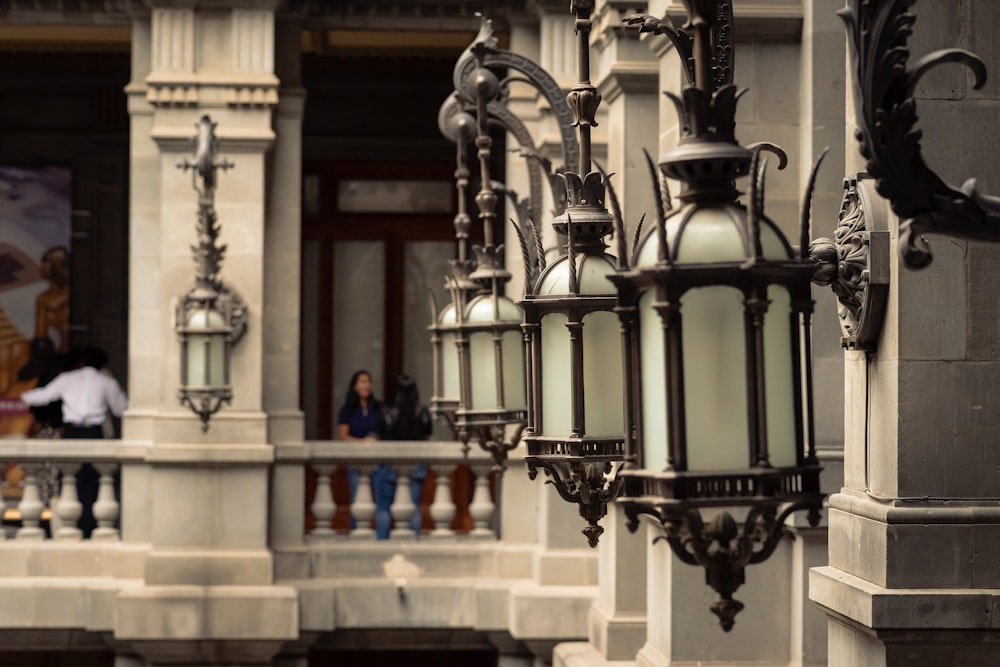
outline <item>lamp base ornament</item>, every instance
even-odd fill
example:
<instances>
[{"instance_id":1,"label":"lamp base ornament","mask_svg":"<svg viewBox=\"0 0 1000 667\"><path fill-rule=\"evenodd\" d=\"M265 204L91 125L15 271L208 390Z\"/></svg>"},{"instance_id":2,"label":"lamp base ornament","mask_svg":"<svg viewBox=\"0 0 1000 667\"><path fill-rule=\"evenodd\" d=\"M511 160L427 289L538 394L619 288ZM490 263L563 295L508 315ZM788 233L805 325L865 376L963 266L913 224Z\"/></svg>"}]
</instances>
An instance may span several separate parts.
<instances>
[{"instance_id":1,"label":"lamp base ornament","mask_svg":"<svg viewBox=\"0 0 1000 667\"><path fill-rule=\"evenodd\" d=\"M785 536L793 537L785 526L785 520L795 511L807 509L809 524L814 527L819 523L822 494L784 504L772 503L750 507L742 524L727 510L714 510L710 519L706 521L700 508L642 506L634 504L625 504L627 527L634 533L638 528L640 515L650 516L664 533L653 542L666 541L676 556L686 564L702 566L705 571L706 583L721 596L710 607L724 631L729 632L735 624L735 617L744 607L743 603L733 598L733 594L745 581L745 568L749 565L763 562L769 558Z\"/></svg>"}]
</instances>

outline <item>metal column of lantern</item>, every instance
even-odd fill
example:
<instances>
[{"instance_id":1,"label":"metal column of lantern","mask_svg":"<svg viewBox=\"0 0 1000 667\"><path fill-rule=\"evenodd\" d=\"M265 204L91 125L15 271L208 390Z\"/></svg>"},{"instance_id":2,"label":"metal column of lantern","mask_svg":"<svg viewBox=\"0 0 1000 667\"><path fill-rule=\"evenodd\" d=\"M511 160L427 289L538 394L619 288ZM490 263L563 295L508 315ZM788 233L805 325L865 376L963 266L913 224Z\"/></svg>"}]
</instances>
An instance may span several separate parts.
<instances>
[{"instance_id":1,"label":"metal column of lantern","mask_svg":"<svg viewBox=\"0 0 1000 667\"><path fill-rule=\"evenodd\" d=\"M233 164L215 159L219 142L215 134L216 124L205 114L197 124L194 160L186 160L177 166L184 171L192 170L193 185L198 194L197 245L192 247L197 272L195 286L178 302L175 323L181 346L179 399L200 417L203 431L207 431L211 416L232 399L230 368L231 348L245 332L247 320L246 306L240 296L221 281L219 274L226 247L216 245L220 230L214 205L217 170L228 170Z\"/></svg>"},{"instance_id":2,"label":"metal column of lantern","mask_svg":"<svg viewBox=\"0 0 1000 667\"><path fill-rule=\"evenodd\" d=\"M457 246L457 258L449 261L450 274L444 278L451 300L439 311L432 302L432 323L428 328L431 334L433 362L433 394L431 400L431 412L455 431L455 414L460 402L460 386L458 352L456 341L459 317L473 294L479 290L479 286L468 277L475 268L475 262L468 257L468 240L471 221L467 211L467 191L470 174L467 162L468 144L476 135L476 120L461 108L463 104L456 93L452 93L443 104L438 116L439 128L443 135L456 144L456 169L455 174L458 208L454 221Z\"/></svg>"},{"instance_id":3,"label":"metal column of lantern","mask_svg":"<svg viewBox=\"0 0 1000 667\"><path fill-rule=\"evenodd\" d=\"M524 437L527 453L525 461L532 480L542 467L563 499L578 504L581 517L588 521L583 531L591 547L595 547L604 529L597 523L607 514L607 505L619 492L620 480L608 477L616 472L614 463L626 460L621 388L620 325L614 311L616 299L613 285L606 279L617 270L615 258L607 254L604 238L612 233L613 219L605 208L606 181L603 173L591 170L591 130L601 97L589 79L589 40L594 2L576 0L571 3L579 45L580 81L567 96L580 135L580 161L578 173L565 173L567 200L566 212L552 222L557 231L568 235L568 251L544 269L534 286L529 286L523 301L528 381L528 421ZM624 254L624 230L619 226L619 254Z\"/></svg>"},{"instance_id":4,"label":"metal column of lantern","mask_svg":"<svg viewBox=\"0 0 1000 667\"><path fill-rule=\"evenodd\" d=\"M811 281L814 270L808 254L808 192L802 220L802 248L796 252L764 210L763 175L758 150L740 146L735 139L735 110L739 95L734 85L730 3L713 0L685 0L689 20L681 30L650 16L626 18L644 31L666 34L678 47L690 81L680 97L667 93L678 109L682 134L678 147L660 157L662 174L684 182L679 209L664 213L664 188L656 183L659 207L656 233L644 240L633 266L615 275L626 350L627 423L635 426L642 467L623 470L624 488L620 499L632 530L644 514L662 527L664 538L681 561L704 567L707 582L721 597L710 607L728 632L743 605L732 596L744 580L746 566L766 560L782 540L785 520L793 510L808 509L810 523L818 523L822 499L813 438L810 358ZM748 206L740 204L735 178L751 175Z\"/></svg>"},{"instance_id":5,"label":"metal column of lantern","mask_svg":"<svg viewBox=\"0 0 1000 667\"><path fill-rule=\"evenodd\" d=\"M522 335L520 331L523 311L501 292L511 276L503 267L503 247L494 245L494 222L498 197L490 187L490 155L492 141L487 128L487 106L501 91L497 76L482 64L486 49L476 48L478 66L470 73L467 88L475 93L477 129L476 144L480 167L481 187L475 198L484 233L484 246L474 246L477 267L468 278L480 285L480 292L472 297L464 307L456 310L455 340L458 353L460 388L459 404L455 414L455 426L464 448L472 440L493 456L495 470L502 471L509 451L517 446L526 416ZM513 436L508 439L506 428L515 425Z\"/></svg>"}]
</instances>

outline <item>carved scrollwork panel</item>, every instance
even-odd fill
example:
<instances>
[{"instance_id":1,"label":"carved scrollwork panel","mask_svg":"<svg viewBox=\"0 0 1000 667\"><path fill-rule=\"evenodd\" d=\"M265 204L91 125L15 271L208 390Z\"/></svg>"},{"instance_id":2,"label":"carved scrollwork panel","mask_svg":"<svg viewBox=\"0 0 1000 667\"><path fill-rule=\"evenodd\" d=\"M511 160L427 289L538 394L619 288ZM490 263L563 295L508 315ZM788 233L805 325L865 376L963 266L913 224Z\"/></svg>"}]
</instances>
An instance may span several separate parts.
<instances>
[{"instance_id":1,"label":"carved scrollwork panel","mask_svg":"<svg viewBox=\"0 0 1000 667\"><path fill-rule=\"evenodd\" d=\"M887 204L872 190L872 179L866 174L859 174L844 181L845 193L841 208L838 225L832 238L818 238L810 244L810 254L817 268L813 283L830 287L840 301L838 312L843 335L841 344L847 349L869 351L876 349L885 315L889 284L889 237Z\"/></svg>"}]
</instances>

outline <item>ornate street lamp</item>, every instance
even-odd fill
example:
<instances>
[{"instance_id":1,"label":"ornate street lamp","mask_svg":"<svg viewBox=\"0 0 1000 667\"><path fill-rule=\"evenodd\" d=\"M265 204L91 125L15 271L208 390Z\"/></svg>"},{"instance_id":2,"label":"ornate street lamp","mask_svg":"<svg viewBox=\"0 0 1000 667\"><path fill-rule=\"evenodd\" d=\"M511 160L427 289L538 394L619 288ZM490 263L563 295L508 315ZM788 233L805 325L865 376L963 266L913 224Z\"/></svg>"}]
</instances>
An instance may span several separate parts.
<instances>
[{"instance_id":1,"label":"ornate street lamp","mask_svg":"<svg viewBox=\"0 0 1000 667\"><path fill-rule=\"evenodd\" d=\"M666 542L682 561L704 567L707 583L721 595L711 608L728 632L743 604L731 597L744 580L745 566L767 560L784 535L784 521L793 510L808 509L810 524L818 522L822 499L813 435L810 352L811 280L815 271L808 253L808 192L802 220L800 249L795 251L774 222L765 215L759 148L739 146L735 137L735 112L739 95L732 81L732 11L730 3L717 0L685 0L689 21L680 29L650 16L626 18L644 31L667 35L677 47L689 79L681 96L666 93L679 110L681 130L680 144L659 159L662 175L682 181L681 207L666 214L662 188L657 184L657 231L645 239L632 266L615 274L626 364L626 433L635 435L641 467L623 470L624 488L620 499L633 531L641 514L651 517L662 528ZM748 175L752 178L748 205L741 204L734 180Z\"/></svg>"},{"instance_id":2,"label":"ornate street lamp","mask_svg":"<svg viewBox=\"0 0 1000 667\"><path fill-rule=\"evenodd\" d=\"M455 175L458 211L453 221L457 245L457 258L449 261L451 271L444 281L452 299L438 312L436 305L432 303L433 322L430 326L433 360L433 394L431 400L431 413L444 421L454 430L454 418L460 402L460 379L456 328L459 322L459 318L470 298L480 287L468 278L476 263L468 258L468 240L471 221L467 211L467 191L470 173L467 162L468 144L476 136L476 119L463 109L458 93L453 93L442 105L438 118L439 128L443 135L456 144L456 168Z\"/></svg>"},{"instance_id":3,"label":"ornate street lamp","mask_svg":"<svg viewBox=\"0 0 1000 667\"><path fill-rule=\"evenodd\" d=\"M605 237L613 232L613 219L605 208L606 177L603 173L591 170L591 127L596 125L595 116L602 97L589 79L589 41L594 1L574 0L571 4L579 46L580 81L566 97L579 130L580 160L578 172L564 174L567 200L566 211L552 222L555 229L568 237L568 251L543 270L534 285L528 284L524 301L524 334L527 351L528 415L524 439L528 453L525 459L532 480L542 467L563 499L576 504L587 524L583 531L591 547L595 547L604 529L597 522L606 515L608 502L618 494L620 481L608 476L616 472L614 464L626 460L623 414L621 356L612 352L620 346L620 325L614 310L617 304L614 287L608 280L619 265L606 251ZM618 226L619 254L624 257L624 230Z\"/></svg>"},{"instance_id":4,"label":"ornate street lamp","mask_svg":"<svg viewBox=\"0 0 1000 667\"><path fill-rule=\"evenodd\" d=\"M221 281L219 274L226 247L216 245L220 229L214 205L217 170L227 170L234 165L226 161L216 161L218 141L215 135L215 125L207 114L197 122L196 152L193 160L186 159L176 166L185 171L192 170L193 186L198 194L197 246L192 246L197 273L195 286L178 302L174 324L181 344L179 399L200 417L203 431L207 431L211 416L232 399L230 372L231 347L241 338L246 329L247 313L245 304L240 296Z\"/></svg>"},{"instance_id":5,"label":"ornate street lamp","mask_svg":"<svg viewBox=\"0 0 1000 667\"><path fill-rule=\"evenodd\" d=\"M475 199L483 225L484 246L474 246L477 267L468 277L480 286L480 291L461 307L456 290L452 295L456 305L455 339L458 355L460 397L455 414L455 426L464 448L471 439L493 455L496 471L503 471L508 451L518 445L526 414L522 336L520 330L522 310L502 292L511 275L503 268L503 247L494 245L494 223L498 198L490 185L490 159L492 140L488 132L488 104L500 94L500 83L496 75L484 66L485 46L474 48L478 64L466 80L466 89L474 92L476 108L476 143L480 167L481 187ZM515 426L512 438L507 438L507 427Z\"/></svg>"}]
</instances>

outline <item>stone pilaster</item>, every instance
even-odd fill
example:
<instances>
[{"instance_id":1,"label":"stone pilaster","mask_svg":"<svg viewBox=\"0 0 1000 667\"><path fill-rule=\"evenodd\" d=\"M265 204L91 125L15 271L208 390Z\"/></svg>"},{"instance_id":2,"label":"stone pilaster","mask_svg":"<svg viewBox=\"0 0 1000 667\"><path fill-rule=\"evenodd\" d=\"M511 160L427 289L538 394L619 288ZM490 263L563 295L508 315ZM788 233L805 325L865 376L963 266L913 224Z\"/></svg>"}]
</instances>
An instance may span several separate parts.
<instances>
[{"instance_id":1,"label":"stone pilaster","mask_svg":"<svg viewBox=\"0 0 1000 667\"><path fill-rule=\"evenodd\" d=\"M829 566L811 571L810 595L829 615L829 665L902 666L996 664L1000 658L996 588L1000 582L1000 508L996 482L997 400L994 388L1000 365L997 294L993 273L1000 251L996 245L926 235L935 258L923 271L910 271L899 262L897 220L891 222L889 309L876 352L850 352L845 363L845 478L843 491L831 497ZM996 191L995 151L976 128L988 128L1000 105L1000 89L994 81L976 93L968 89L966 76L943 69L918 88L917 108L926 162L952 184L977 175L984 191ZM918 56L932 49L955 47L981 51L1000 9L989 3L919 4L911 50ZM848 172L864 168L853 141L853 105L848 100Z\"/></svg>"},{"instance_id":2,"label":"stone pilaster","mask_svg":"<svg viewBox=\"0 0 1000 667\"><path fill-rule=\"evenodd\" d=\"M607 146L607 158L603 167L610 173L617 174L611 180L621 204L629 247L635 229L641 217L646 215L645 230L653 229L655 210L653 184L643 152L644 148L656 162L659 96L659 62L647 46L640 42L638 30L625 27L621 19L633 13L643 13L647 10L645 1L618 2L611 0L602 0L597 3L592 41L593 81L601 93Z\"/></svg>"},{"instance_id":3,"label":"stone pilaster","mask_svg":"<svg viewBox=\"0 0 1000 667\"><path fill-rule=\"evenodd\" d=\"M298 413L298 208L301 100L294 75L286 85L287 99L279 101L279 81L276 75L274 9L266 2L229 2L224 6L165 0L146 3L149 11L135 17L133 32L133 78L128 87L132 129L131 168L130 372L131 408L124 421L124 437L148 443L143 479L150 504L141 514L147 523L140 531L150 544L142 585L119 593L116 604L115 638L127 642L151 664L206 664L221 657L233 664L268 664L283 642L298 638L297 599L294 590L275 586L269 542L269 469L276 456L269 437L301 444L301 417ZM194 243L197 200L190 175L175 167L193 152L194 123L206 113L217 123L220 156L235 164L231 173L219 172L215 203L226 252L220 278L243 297L249 313L247 333L232 350L233 404L214 415L209 432L202 433L197 417L177 402L180 348L174 329L173 309L195 278L190 247ZM137 483L134 475L122 487Z\"/></svg>"}]
</instances>

